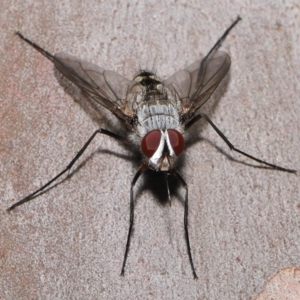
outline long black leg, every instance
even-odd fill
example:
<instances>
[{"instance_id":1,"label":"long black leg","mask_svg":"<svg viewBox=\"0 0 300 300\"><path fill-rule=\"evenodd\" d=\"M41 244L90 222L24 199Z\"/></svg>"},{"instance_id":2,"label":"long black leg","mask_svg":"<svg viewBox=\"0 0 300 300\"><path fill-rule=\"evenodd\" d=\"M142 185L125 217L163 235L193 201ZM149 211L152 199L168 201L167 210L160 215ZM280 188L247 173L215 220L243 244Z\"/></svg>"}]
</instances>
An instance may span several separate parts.
<instances>
[{"instance_id":1,"label":"long black leg","mask_svg":"<svg viewBox=\"0 0 300 300\"><path fill-rule=\"evenodd\" d=\"M23 40L29 44L51 61L53 62L55 58L52 54L45 50L35 43L31 41L25 37L19 32L18 31L14 33L16 33L16 35L17 35Z\"/></svg>"},{"instance_id":2,"label":"long black leg","mask_svg":"<svg viewBox=\"0 0 300 300\"><path fill-rule=\"evenodd\" d=\"M171 198L169 186L168 177L168 173L164 172L165 179L167 188L168 198L169 204L171 207Z\"/></svg>"},{"instance_id":3,"label":"long black leg","mask_svg":"<svg viewBox=\"0 0 300 300\"><path fill-rule=\"evenodd\" d=\"M201 60L199 72L197 77L197 81L198 85L197 87L199 92L201 89L199 84L201 84L206 73L208 65L207 66L207 61L212 53L213 53L218 50L222 43L233 28L233 27L242 19L238 16L236 20L226 29L222 36L221 36L210 50L206 56ZM215 89L216 85L215 87L212 89ZM195 95L196 97L198 96L196 95Z\"/></svg>"},{"instance_id":4,"label":"long black leg","mask_svg":"<svg viewBox=\"0 0 300 300\"><path fill-rule=\"evenodd\" d=\"M238 16L236 20L229 26L223 34L217 41L211 49L203 60L204 61L208 58L211 53L219 48L229 33L237 23L241 20L240 16Z\"/></svg>"},{"instance_id":5,"label":"long black leg","mask_svg":"<svg viewBox=\"0 0 300 300\"><path fill-rule=\"evenodd\" d=\"M210 124L220 137L221 137L231 150L235 151L249 158L262 164L264 164L277 170L283 171L291 173L296 173L297 171L298 170L289 169L278 166L274 164L272 164L257 158L242 151L238 149L230 143L230 142L225 136L210 119L207 115L203 114L198 114L200 115L195 116L190 122L186 124L186 129L193 125L196 122L202 118L205 118L208 123Z\"/></svg>"},{"instance_id":6,"label":"long black leg","mask_svg":"<svg viewBox=\"0 0 300 300\"><path fill-rule=\"evenodd\" d=\"M135 184L140 176L147 168L147 164L146 163L142 164L137 172L134 177L131 183L130 194L130 215L129 228L126 245L123 262L120 276L124 276L125 268L126 263L128 255L130 244L130 242L132 231L134 220L134 204L133 189L135 185Z\"/></svg>"},{"instance_id":7,"label":"long black leg","mask_svg":"<svg viewBox=\"0 0 300 300\"><path fill-rule=\"evenodd\" d=\"M124 142L127 143L127 139L124 138L116 134L104 129L97 129L92 135L81 149L76 155L65 169L53 178L40 188L27 196L14 204L6 210L11 211L12 210L18 206L31 200L32 200L35 195L42 191L52 183L55 181L70 169L83 153L97 134L99 133L107 135L116 139Z\"/></svg>"},{"instance_id":8,"label":"long black leg","mask_svg":"<svg viewBox=\"0 0 300 300\"><path fill-rule=\"evenodd\" d=\"M185 237L187 246L187 250L189 259L193 274L195 280L198 279L195 269L191 253L191 249L190 245L188 229L188 188L187 184L183 178L178 172L176 169L173 169L172 172L179 180L185 189L186 190L185 197L184 216L184 223Z\"/></svg>"}]
</instances>

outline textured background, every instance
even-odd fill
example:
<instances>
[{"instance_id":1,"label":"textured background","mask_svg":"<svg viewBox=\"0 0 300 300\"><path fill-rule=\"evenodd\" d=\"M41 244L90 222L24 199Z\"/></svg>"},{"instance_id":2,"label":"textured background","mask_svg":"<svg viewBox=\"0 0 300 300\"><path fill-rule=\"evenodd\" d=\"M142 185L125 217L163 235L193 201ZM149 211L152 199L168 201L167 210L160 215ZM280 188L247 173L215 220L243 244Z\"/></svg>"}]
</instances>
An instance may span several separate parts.
<instances>
[{"instance_id":1,"label":"textured background","mask_svg":"<svg viewBox=\"0 0 300 300\"><path fill-rule=\"evenodd\" d=\"M258 167L252 162L235 153L234 158L242 163L234 162L226 145L207 124L200 122L191 133L188 148L181 162L181 170L189 185L190 195L189 229L193 256L199 280L193 281L187 255L183 227L183 191L176 182L172 183L172 206L162 203L166 192L153 176L146 176L138 182L135 225L125 276L119 277L128 228L130 183L139 164L134 155L108 136L98 136L71 172L71 177L38 198L8 214L4 209L38 187L63 169L97 127L115 128L117 121L104 110L96 111L75 88L59 78L50 62L14 35L13 31L18 30L51 52L67 52L132 78L140 68L156 69L158 75L165 78L203 56L239 14L243 19L227 38L223 46L232 58L231 71L204 109L234 145L253 155L286 167L300 169L300 9L298 1L226 1L127 1L39 1L15 1L3 0L0 15L0 197L0 299L255 299L269 299L271 294L263 291L269 278L279 278L285 287L289 284L276 273L286 270L295 277L294 267L300 266L300 217L299 176ZM299 282L286 290L297 295Z\"/></svg>"}]
</instances>

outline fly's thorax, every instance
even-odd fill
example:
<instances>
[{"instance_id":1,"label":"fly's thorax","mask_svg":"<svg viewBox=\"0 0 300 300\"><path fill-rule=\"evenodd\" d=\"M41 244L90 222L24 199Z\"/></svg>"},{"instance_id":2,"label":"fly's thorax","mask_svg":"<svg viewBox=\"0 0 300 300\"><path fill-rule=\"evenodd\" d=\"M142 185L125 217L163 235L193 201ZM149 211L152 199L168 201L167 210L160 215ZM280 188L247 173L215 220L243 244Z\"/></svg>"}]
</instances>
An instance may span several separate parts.
<instances>
[{"instance_id":1,"label":"fly's thorax","mask_svg":"<svg viewBox=\"0 0 300 300\"><path fill-rule=\"evenodd\" d=\"M136 115L136 126L135 130L138 136L142 139L150 130L156 130L175 129L182 133L182 127L180 124L179 112L180 108L178 104L180 102L176 94L165 87L160 79L154 74L149 72L143 71L134 78L133 83L127 96L128 97L128 102L132 103L132 107Z\"/></svg>"},{"instance_id":2,"label":"fly's thorax","mask_svg":"<svg viewBox=\"0 0 300 300\"><path fill-rule=\"evenodd\" d=\"M180 122L180 117L179 113L177 109L171 101L165 100L158 100L156 101L147 101L142 103L139 107L136 112L137 120L137 134L142 137L150 131L155 130L160 130L175 129L180 132L184 132L182 126Z\"/></svg>"}]
</instances>

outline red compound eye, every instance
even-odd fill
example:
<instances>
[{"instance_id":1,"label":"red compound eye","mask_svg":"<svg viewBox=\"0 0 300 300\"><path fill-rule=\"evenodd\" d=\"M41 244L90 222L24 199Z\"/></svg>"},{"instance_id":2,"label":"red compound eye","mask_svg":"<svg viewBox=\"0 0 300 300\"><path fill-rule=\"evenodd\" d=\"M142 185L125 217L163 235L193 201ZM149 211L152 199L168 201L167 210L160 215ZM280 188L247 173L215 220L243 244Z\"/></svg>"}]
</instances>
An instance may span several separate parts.
<instances>
[{"instance_id":1,"label":"red compound eye","mask_svg":"<svg viewBox=\"0 0 300 300\"><path fill-rule=\"evenodd\" d=\"M173 129L169 129L167 130L169 137L170 143L177 157L183 150L184 148L184 139L182 135L182 134L177 131Z\"/></svg>"},{"instance_id":2,"label":"red compound eye","mask_svg":"<svg viewBox=\"0 0 300 300\"><path fill-rule=\"evenodd\" d=\"M149 132L143 137L141 144L141 149L144 154L148 157L150 158L156 151L159 145L161 137L161 132L158 130L153 130Z\"/></svg>"}]
</instances>

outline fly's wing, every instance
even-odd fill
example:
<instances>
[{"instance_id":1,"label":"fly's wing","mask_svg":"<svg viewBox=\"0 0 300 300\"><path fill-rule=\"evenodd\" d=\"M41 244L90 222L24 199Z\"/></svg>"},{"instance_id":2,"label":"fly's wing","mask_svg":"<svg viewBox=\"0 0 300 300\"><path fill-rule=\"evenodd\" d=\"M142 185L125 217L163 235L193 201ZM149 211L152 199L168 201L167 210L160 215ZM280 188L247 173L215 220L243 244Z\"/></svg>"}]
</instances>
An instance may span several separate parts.
<instances>
[{"instance_id":1,"label":"fly's wing","mask_svg":"<svg viewBox=\"0 0 300 300\"><path fill-rule=\"evenodd\" d=\"M196 111L207 101L223 78L227 73L230 67L231 61L228 54L222 51L214 51L211 55L207 56L201 61L200 60L195 62L184 69L177 72L167 79L164 83L165 86L178 95L181 100L181 112L183 119L190 119Z\"/></svg>"},{"instance_id":2,"label":"fly's wing","mask_svg":"<svg viewBox=\"0 0 300 300\"><path fill-rule=\"evenodd\" d=\"M93 99L100 104L111 111L121 119L125 121L128 117L132 117L134 114L129 103L126 100L126 96L131 83L131 81L112 71L105 70L98 66L81 60L68 54L62 53L58 53L53 56L53 62L56 68L68 79L84 91Z\"/></svg>"}]
</instances>

